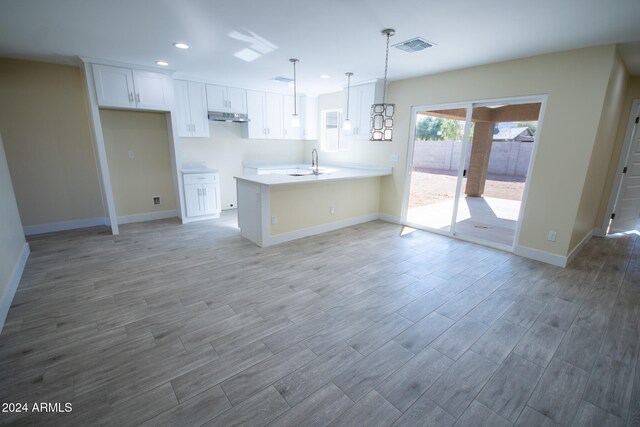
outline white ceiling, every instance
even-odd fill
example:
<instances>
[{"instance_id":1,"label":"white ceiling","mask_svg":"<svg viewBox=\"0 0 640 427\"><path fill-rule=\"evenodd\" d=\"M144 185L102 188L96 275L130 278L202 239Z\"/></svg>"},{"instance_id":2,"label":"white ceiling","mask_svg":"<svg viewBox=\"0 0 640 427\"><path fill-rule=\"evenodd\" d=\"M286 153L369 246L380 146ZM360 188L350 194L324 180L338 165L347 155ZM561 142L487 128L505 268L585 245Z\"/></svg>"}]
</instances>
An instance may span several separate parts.
<instances>
[{"instance_id":1,"label":"white ceiling","mask_svg":"<svg viewBox=\"0 0 640 427\"><path fill-rule=\"evenodd\" d=\"M436 44L433 48L410 54L392 48L389 60L389 79L393 80L551 52L611 43L624 43L621 52L632 74L640 74L640 0L482 0L386 0L165 0L0 0L0 56L42 60L52 62L75 63L77 55L151 66L159 59L167 60L178 75L232 85L290 92L286 84L269 81L276 76L292 77L291 57L299 58L298 73L300 91L323 93L338 90L346 83L345 71L354 71L353 83L383 77L385 39L379 32L388 26L397 30L391 44L419 36ZM238 35L255 35L267 41L256 48L273 47L272 51L249 63L233 56L239 50L250 47L250 43L238 39ZM177 41L187 41L192 47L187 50L178 50L171 45ZM329 73L331 79L321 80L318 76Z\"/></svg>"}]
</instances>

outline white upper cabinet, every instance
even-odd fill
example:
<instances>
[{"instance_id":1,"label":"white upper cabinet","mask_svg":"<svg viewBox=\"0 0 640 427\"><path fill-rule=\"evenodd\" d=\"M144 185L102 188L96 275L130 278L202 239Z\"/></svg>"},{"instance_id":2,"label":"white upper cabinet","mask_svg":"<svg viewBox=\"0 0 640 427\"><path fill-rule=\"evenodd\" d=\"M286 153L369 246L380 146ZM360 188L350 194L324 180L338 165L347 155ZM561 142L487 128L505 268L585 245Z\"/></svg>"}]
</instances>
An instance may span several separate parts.
<instances>
[{"instance_id":1,"label":"white upper cabinet","mask_svg":"<svg viewBox=\"0 0 640 427\"><path fill-rule=\"evenodd\" d=\"M209 130L206 87L204 83L191 82L179 80L174 81L176 100L177 130L179 137L209 137Z\"/></svg>"},{"instance_id":2,"label":"white upper cabinet","mask_svg":"<svg viewBox=\"0 0 640 427\"><path fill-rule=\"evenodd\" d=\"M98 103L101 106L125 108L135 108L135 96L133 82L133 75L130 69L100 65L93 65L93 69Z\"/></svg>"},{"instance_id":3,"label":"white upper cabinet","mask_svg":"<svg viewBox=\"0 0 640 427\"><path fill-rule=\"evenodd\" d=\"M383 83L380 81L373 83L351 86L349 94L349 100L348 117L347 114L346 102L347 96L347 89L345 89L344 97L345 101L345 120L347 116L352 124L352 129L348 131L343 131L343 135L348 139L355 140L368 140L370 129L370 113L372 104L382 102L383 94Z\"/></svg>"},{"instance_id":4,"label":"white upper cabinet","mask_svg":"<svg viewBox=\"0 0 640 427\"><path fill-rule=\"evenodd\" d=\"M283 139L283 95L258 91L247 90L247 110L249 121L247 128L247 137L254 139Z\"/></svg>"},{"instance_id":5,"label":"white upper cabinet","mask_svg":"<svg viewBox=\"0 0 640 427\"><path fill-rule=\"evenodd\" d=\"M237 113L247 113L247 109L246 90L244 89L214 85L206 85L208 110L211 111Z\"/></svg>"},{"instance_id":6,"label":"white upper cabinet","mask_svg":"<svg viewBox=\"0 0 640 427\"><path fill-rule=\"evenodd\" d=\"M170 78L164 74L118 67L94 64L93 69L98 105L103 107L143 109L147 110L170 111L172 102L172 96Z\"/></svg>"}]
</instances>

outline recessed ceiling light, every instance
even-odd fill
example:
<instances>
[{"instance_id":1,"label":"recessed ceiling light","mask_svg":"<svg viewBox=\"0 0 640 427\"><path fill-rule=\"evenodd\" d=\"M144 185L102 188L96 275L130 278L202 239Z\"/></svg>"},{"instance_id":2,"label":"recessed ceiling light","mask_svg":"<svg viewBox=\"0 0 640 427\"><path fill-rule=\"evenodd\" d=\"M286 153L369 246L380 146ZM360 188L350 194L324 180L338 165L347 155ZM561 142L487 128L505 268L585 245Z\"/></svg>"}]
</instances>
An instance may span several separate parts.
<instances>
[{"instance_id":1,"label":"recessed ceiling light","mask_svg":"<svg viewBox=\"0 0 640 427\"><path fill-rule=\"evenodd\" d=\"M321 77L319 78L324 79L328 79L331 77L327 74L323 74L319 76Z\"/></svg>"},{"instance_id":2,"label":"recessed ceiling light","mask_svg":"<svg viewBox=\"0 0 640 427\"><path fill-rule=\"evenodd\" d=\"M168 62L161 60L157 60L159 61L155 61L156 64L162 66L168 66L169 64Z\"/></svg>"},{"instance_id":3,"label":"recessed ceiling light","mask_svg":"<svg viewBox=\"0 0 640 427\"><path fill-rule=\"evenodd\" d=\"M176 48L183 49L189 49L190 46L186 43L182 42L177 42L173 44Z\"/></svg>"}]
</instances>

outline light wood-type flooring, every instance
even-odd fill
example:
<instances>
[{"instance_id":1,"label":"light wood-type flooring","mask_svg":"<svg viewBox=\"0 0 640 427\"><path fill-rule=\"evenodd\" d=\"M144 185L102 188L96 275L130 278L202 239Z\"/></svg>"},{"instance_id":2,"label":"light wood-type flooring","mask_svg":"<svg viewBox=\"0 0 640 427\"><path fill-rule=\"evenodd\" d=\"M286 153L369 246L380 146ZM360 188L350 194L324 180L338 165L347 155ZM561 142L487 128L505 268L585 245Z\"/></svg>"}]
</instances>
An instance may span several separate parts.
<instances>
[{"instance_id":1,"label":"light wood-type flooring","mask_svg":"<svg viewBox=\"0 0 640 427\"><path fill-rule=\"evenodd\" d=\"M377 221L264 249L240 238L232 211L217 220L181 225L171 220L121 226L122 234L114 237L104 227L29 237L32 253L0 338L0 402L28 403L56 402L73 404L69 414L0 413L0 423L17 425L280 426L452 426L628 426L640 424L640 373L638 367L640 311L640 239L634 234L592 240L566 270L487 248L421 231L401 235L401 226Z\"/></svg>"}]
</instances>

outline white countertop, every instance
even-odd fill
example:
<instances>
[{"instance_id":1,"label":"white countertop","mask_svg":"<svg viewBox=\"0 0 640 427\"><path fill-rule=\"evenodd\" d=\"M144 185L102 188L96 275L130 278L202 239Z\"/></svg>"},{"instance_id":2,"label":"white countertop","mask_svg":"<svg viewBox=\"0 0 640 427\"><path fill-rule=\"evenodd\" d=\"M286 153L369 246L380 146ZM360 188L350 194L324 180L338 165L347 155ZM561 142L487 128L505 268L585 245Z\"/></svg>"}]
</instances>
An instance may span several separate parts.
<instances>
[{"instance_id":1,"label":"white countertop","mask_svg":"<svg viewBox=\"0 0 640 427\"><path fill-rule=\"evenodd\" d=\"M219 173L218 169L214 169L203 167L201 168L193 168L181 169L181 173L186 174L207 173Z\"/></svg>"},{"instance_id":2,"label":"white countertop","mask_svg":"<svg viewBox=\"0 0 640 427\"><path fill-rule=\"evenodd\" d=\"M317 175L291 176L287 174L277 174L255 175L235 176L236 179L267 185L280 185L297 184L340 180L375 177L392 175L392 168L367 166L349 167L339 166L334 164L320 165L320 172L323 168L335 170L333 172ZM297 168L301 166L300 169L304 168L309 169L309 165L300 165L297 163L283 164L285 163L263 163L259 166L250 166L245 161L244 166L249 167L272 168Z\"/></svg>"}]
</instances>

